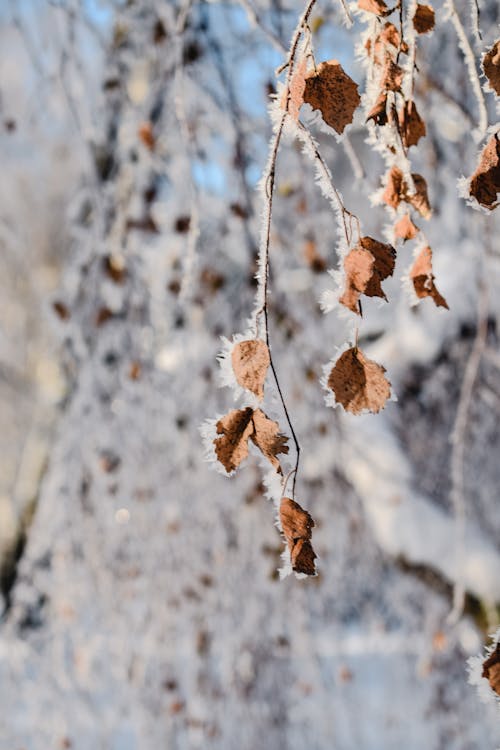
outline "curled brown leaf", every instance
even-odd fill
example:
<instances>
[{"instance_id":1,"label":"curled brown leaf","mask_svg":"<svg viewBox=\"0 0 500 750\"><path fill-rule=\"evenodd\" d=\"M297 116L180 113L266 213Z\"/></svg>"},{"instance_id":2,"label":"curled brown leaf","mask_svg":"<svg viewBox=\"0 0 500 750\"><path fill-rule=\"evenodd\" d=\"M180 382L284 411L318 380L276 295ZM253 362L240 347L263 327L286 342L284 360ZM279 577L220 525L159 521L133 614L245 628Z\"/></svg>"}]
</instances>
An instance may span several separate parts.
<instances>
[{"instance_id":1,"label":"curled brown leaf","mask_svg":"<svg viewBox=\"0 0 500 750\"><path fill-rule=\"evenodd\" d=\"M241 341L234 346L231 355L232 365L235 377L239 385L255 394L261 401L264 395L264 384L266 376L270 363L270 359L269 350L265 342L259 339Z\"/></svg>"},{"instance_id":2,"label":"curled brown leaf","mask_svg":"<svg viewBox=\"0 0 500 750\"><path fill-rule=\"evenodd\" d=\"M344 352L338 359L329 374L327 384L335 396L335 400L343 406L345 410L357 415L366 410L377 414L383 407L390 396L391 385L384 375L385 371L384 367L365 357L364 353L357 347L353 347Z\"/></svg>"},{"instance_id":3,"label":"curled brown leaf","mask_svg":"<svg viewBox=\"0 0 500 750\"><path fill-rule=\"evenodd\" d=\"M497 134L493 134L481 153L478 167L470 179L469 194L477 200L481 205L489 210L493 210L498 206L497 195L500 191L500 141Z\"/></svg>"},{"instance_id":4,"label":"curled brown leaf","mask_svg":"<svg viewBox=\"0 0 500 750\"><path fill-rule=\"evenodd\" d=\"M386 14L388 10L386 3L382 0L358 0L358 5L359 9L382 16Z\"/></svg>"},{"instance_id":5,"label":"curled brown leaf","mask_svg":"<svg viewBox=\"0 0 500 750\"><path fill-rule=\"evenodd\" d=\"M396 237L402 239L405 241L413 239L416 237L419 231L418 227L413 223L409 215L405 214L394 226L394 232Z\"/></svg>"},{"instance_id":6,"label":"curled brown leaf","mask_svg":"<svg viewBox=\"0 0 500 750\"><path fill-rule=\"evenodd\" d=\"M449 309L448 305L444 297L438 291L434 282L434 276L432 266L432 251L430 247L426 246L421 251L417 257L410 271L410 278L412 282L418 298L431 297L436 305Z\"/></svg>"},{"instance_id":7,"label":"curled brown leaf","mask_svg":"<svg viewBox=\"0 0 500 750\"><path fill-rule=\"evenodd\" d=\"M396 252L391 245L379 242L365 235L359 242L348 254L344 261L344 267L346 274L346 288L339 300L340 303L359 314L359 299L361 294L371 297L378 297L386 299L386 295L382 289L381 282L393 273L394 269Z\"/></svg>"},{"instance_id":8,"label":"curled brown leaf","mask_svg":"<svg viewBox=\"0 0 500 750\"><path fill-rule=\"evenodd\" d=\"M307 59L304 55L295 65L290 82L289 89L284 92L281 102L281 108L287 111L294 120L298 122L300 108L304 101L304 92L306 83L307 67Z\"/></svg>"},{"instance_id":9,"label":"curled brown leaf","mask_svg":"<svg viewBox=\"0 0 500 750\"><path fill-rule=\"evenodd\" d=\"M500 38L493 45L486 53L483 58L482 64L484 72L488 80L491 87L495 92L497 96L500 96Z\"/></svg>"},{"instance_id":10,"label":"curled brown leaf","mask_svg":"<svg viewBox=\"0 0 500 750\"><path fill-rule=\"evenodd\" d=\"M248 440L251 439L273 466L278 473L282 473L277 454L288 454L287 437L280 433L278 423L270 419L259 409L253 410L250 406L240 410L233 410L216 422L217 436L213 441L217 458L229 474L234 471L248 455Z\"/></svg>"},{"instance_id":11,"label":"curled brown leaf","mask_svg":"<svg viewBox=\"0 0 500 750\"><path fill-rule=\"evenodd\" d=\"M404 144L407 148L418 144L420 138L426 136L426 126L419 114L416 106L413 101L406 101L404 106L400 111L398 116L401 136Z\"/></svg>"},{"instance_id":12,"label":"curled brown leaf","mask_svg":"<svg viewBox=\"0 0 500 750\"><path fill-rule=\"evenodd\" d=\"M291 498L283 497L280 503L280 521L290 554L293 571L310 575L316 575L315 561L316 555L311 544L312 529L315 524L310 514Z\"/></svg>"},{"instance_id":13,"label":"curled brown leaf","mask_svg":"<svg viewBox=\"0 0 500 750\"><path fill-rule=\"evenodd\" d=\"M491 689L499 695L500 695L500 642L496 644L495 649L483 663L482 677L487 678L489 682Z\"/></svg>"},{"instance_id":14,"label":"curled brown leaf","mask_svg":"<svg viewBox=\"0 0 500 750\"><path fill-rule=\"evenodd\" d=\"M310 72L306 78L304 94L304 102L309 103L313 109L320 109L324 122L341 135L347 125L351 123L354 113L360 102L357 84L346 74L338 61L332 60L320 64L315 71Z\"/></svg>"}]
</instances>

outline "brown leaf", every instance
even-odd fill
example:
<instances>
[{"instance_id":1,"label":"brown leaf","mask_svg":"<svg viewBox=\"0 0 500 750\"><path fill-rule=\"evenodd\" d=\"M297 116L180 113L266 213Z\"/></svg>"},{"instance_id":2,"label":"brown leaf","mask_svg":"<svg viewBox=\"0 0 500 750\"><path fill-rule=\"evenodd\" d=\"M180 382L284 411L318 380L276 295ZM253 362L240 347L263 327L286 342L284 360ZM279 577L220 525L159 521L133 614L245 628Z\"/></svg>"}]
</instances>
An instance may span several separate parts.
<instances>
[{"instance_id":1,"label":"brown leaf","mask_svg":"<svg viewBox=\"0 0 500 750\"><path fill-rule=\"evenodd\" d=\"M69 308L62 302L57 300L52 303L52 306L55 312L61 320L68 320L71 314Z\"/></svg>"},{"instance_id":2,"label":"brown leaf","mask_svg":"<svg viewBox=\"0 0 500 750\"><path fill-rule=\"evenodd\" d=\"M481 153L479 164L470 181L469 194L477 200L481 205L490 210L496 208L498 204L497 195L500 191L500 141L497 134L493 134Z\"/></svg>"},{"instance_id":3,"label":"brown leaf","mask_svg":"<svg viewBox=\"0 0 500 750\"><path fill-rule=\"evenodd\" d=\"M404 70L393 61L390 58L387 62L382 82L383 89L396 92L400 91L404 76Z\"/></svg>"},{"instance_id":4,"label":"brown leaf","mask_svg":"<svg viewBox=\"0 0 500 750\"><path fill-rule=\"evenodd\" d=\"M395 236L404 240L405 241L413 239L416 237L419 231L418 227L413 223L409 215L405 214L395 225L394 228Z\"/></svg>"},{"instance_id":5,"label":"brown leaf","mask_svg":"<svg viewBox=\"0 0 500 750\"><path fill-rule=\"evenodd\" d=\"M434 277L432 269L432 252L430 247L426 246L422 250L417 257L410 271L410 277L413 283L416 294L420 299L429 296L433 299L436 305L449 309L447 302L438 291L434 283Z\"/></svg>"},{"instance_id":6,"label":"brown leaf","mask_svg":"<svg viewBox=\"0 0 500 750\"><path fill-rule=\"evenodd\" d=\"M324 257L318 253L315 240L309 239L304 243L303 252L304 258L307 263L313 272L318 273L325 271L327 267L327 263Z\"/></svg>"},{"instance_id":7,"label":"brown leaf","mask_svg":"<svg viewBox=\"0 0 500 750\"><path fill-rule=\"evenodd\" d=\"M258 408L253 415L253 424L254 430L250 437L255 445L260 449L263 454L271 463L278 473L282 473L280 464L277 458L277 454L288 454L287 437L280 433L278 423L270 419Z\"/></svg>"},{"instance_id":8,"label":"brown leaf","mask_svg":"<svg viewBox=\"0 0 500 750\"><path fill-rule=\"evenodd\" d=\"M310 575L316 575L315 561L316 555L311 544L311 531L315 524L309 513L301 508L301 506L292 499L283 497L280 503L280 521L290 554L293 571Z\"/></svg>"},{"instance_id":9,"label":"brown leaf","mask_svg":"<svg viewBox=\"0 0 500 750\"><path fill-rule=\"evenodd\" d=\"M233 370L237 381L239 385L253 393L262 401L264 394L264 384L267 372L270 362L269 350L265 342L260 339L242 341L236 344L233 349L231 357Z\"/></svg>"},{"instance_id":10,"label":"brown leaf","mask_svg":"<svg viewBox=\"0 0 500 750\"><path fill-rule=\"evenodd\" d=\"M280 474L281 468L277 457L278 453L288 454L287 437L280 433L278 423L268 418L260 409L254 411L250 406L240 410L233 410L219 420L216 425L217 436L213 441L217 458L229 474L234 471L248 455L248 439L250 438Z\"/></svg>"},{"instance_id":11,"label":"brown leaf","mask_svg":"<svg viewBox=\"0 0 500 750\"><path fill-rule=\"evenodd\" d=\"M401 135L404 145L408 148L417 144L420 138L426 136L426 127L424 122L420 116L413 101L406 101L398 116Z\"/></svg>"},{"instance_id":12,"label":"brown leaf","mask_svg":"<svg viewBox=\"0 0 500 750\"><path fill-rule=\"evenodd\" d=\"M430 32L434 28L435 22L435 14L433 8L429 5L417 4L415 14L413 18L413 24L416 31L420 34Z\"/></svg>"},{"instance_id":13,"label":"brown leaf","mask_svg":"<svg viewBox=\"0 0 500 750\"><path fill-rule=\"evenodd\" d=\"M491 87L499 97L500 95L500 38L493 45L489 51L484 55L482 63L483 69Z\"/></svg>"},{"instance_id":14,"label":"brown leaf","mask_svg":"<svg viewBox=\"0 0 500 750\"><path fill-rule=\"evenodd\" d=\"M489 681L491 689L499 695L500 695L500 642L497 644L495 649L483 663L482 677L487 678Z\"/></svg>"},{"instance_id":15,"label":"brown leaf","mask_svg":"<svg viewBox=\"0 0 500 750\"><path fill-rule=\"evenodd\" d=\"M384 63L388 57L395 59L397 51L408 53L408 46L405 42L401 42L400 34L395 25L390 22L386 22L381 31L376 37L374 43L374 53L373 57L376 65L380 65ZM369 56L371 54L372 46L372 41L369 37L365 43L365 48Z\"/></svg>"},{"instance_id":16,"label":"brown leaf","mask_svg":"<svg viewBox=\"0 0 500 750\"><path fill-rule=\"evenodd\" d=\"M388 122L387 107L387 91L382 91L379 95L374 105L370 111L367 116L366 121L367 123L372 118L376 124L380 126L384 125Z\"/></svg>"},{"instance_id":17,"label":"brown leaf","mask_svg":"<svg viewBox=\"0 0 500 750\"><path fill-rule=\"evenodd\" d=\"M298 122L300 108L304 101L304 92L306 84L307 66L307 59L304 55L298 62L294 68L290 82L289 89L284 92L281 102L281 108L287 111L294 120Z\"/></svg>"},{"instance_id":18,"label":"brown leaf","mask_svg":"<svg viewBox=\"0 0 500 750\"><path fill-rule=\"evenodd\" d=\"M388 173L386 187L382 196L383 201L394 209L396 209L402 201L410 204L426 219L430 218L432 212L428 198L426 181L422 176L416 173L411 174L415 188L415 193L411 195L408 192L408 187L404 179L402 171L397 167L392 167Z\"/></svg>"},{"instance_id":19,"label":"brown leaf","mask_svg":"<svg viewBox=\"0 0 500 750\"><path fill-rule=\"evenodd\" d=\"M391 384L384 376L385 368L373 361L366 358L362 351L356 347L349 349L341 355L333 367L328 378L327 386L334 392L336 401L342 405L346 411L357 415L366 410L376 414L384 407L387 400L390 396Z\"/></svg>"},{"instance_id":20,"label":"brown leaf","mask_svg":"<svg viewBox=\"0 0 500 750\"><path fill-rule=\"evenodd\" d=\"M344 261L344 266L346 273L346 288L339 301L354 312L359 313L359 298L362 293L370 297L380 297L386 300L386 296L381 287L381 281L393 274L395 262L395 249L390 245L379 242L367 236L360 239L359 243L349 252Z\"/></svg>"},{"instance_id":21,"label":"brown leaf","mask_svg":"<svg viewBox=\"0 0 500 750\"><path fill-rule=\"evenodd\" d=\"M384 15L388 9L386 3L382 0L358 0L358 7L362 10L373 13L377 15Z\"/></svg>"},{"instance_id":22,"label":"brown leaf","mask_svg":"<svg viewBox=\"0 0 500 750\"><path fill-rule=\"evenodd\" d=\"M395 209L399 206L400 202L404 200L405 184L402 171L398 167L393 166L388 173L386 187L382 197L383 201L390 206Z\"/></svg>"},{"instance_id":23,"label":"brown leaf","mask_svg":"<svg viewBox=\"0 0 500 750\"><path fill-rule=\"evenodd\" d=\"M415 192L413 195L409 195L406 199L421 215L424 219L429 219L432 214L432 210L428 199L427 186L426 180L421 175L416 173L412 173L412 176L415 188Z\"/></svg>"},{"instance_id":24,"label":"brown leaf","mask_svg":"<svg viewBox=\"0 0 500 750\"><path fill-rule=\"evenodd\" d=\"M221 436L213 441L217 458L229 474L234 471L248 455L248 440L254 429L252 420L253 412L252 408L248 407L241 410L233 410L219 420L216 425L217 434Z\"/></svg>"},{"instance_id":25,"label":"brown leaf","mask_svg":"<svg viewBox=\"0 0 500 750\"><path fill-rule=\"evenodd\" d=\"M143 144L151 151L155 148L155 138L153 132L153 127L151 122L147 121L142 123L139 127L138 131L138 135Z\"/></svg>"},{"instance_id":26,"label":"brown leaf","mask_svg":"<svg viewBox=\"0 0 500 750\"><path fill-rule=\"evenodd\" d=\"M354 113L360 102L357 84L346 74L338 61L332 60L320 64L316 71L312 71L306 78L304 94L304 101L310 104L313 109L319 109L325 122L340 134L344 131L345 127L352 122Z\"/></svg>"}]
</instances>

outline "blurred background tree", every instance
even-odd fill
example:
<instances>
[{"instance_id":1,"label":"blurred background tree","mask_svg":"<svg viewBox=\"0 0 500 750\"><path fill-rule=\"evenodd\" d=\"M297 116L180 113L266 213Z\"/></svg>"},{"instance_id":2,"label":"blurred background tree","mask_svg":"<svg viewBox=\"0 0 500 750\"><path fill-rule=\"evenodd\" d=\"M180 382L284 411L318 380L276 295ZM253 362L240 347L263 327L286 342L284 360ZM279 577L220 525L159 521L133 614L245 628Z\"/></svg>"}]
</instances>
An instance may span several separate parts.
<instances>
[{"instance_id":1,"label":"blurred background tree","mask_svg":"<svg viewBox=\"0 0 500 750\"><path fill-rule=\"evenodd\" d=\"M326 409L319 381L323 366L353 333L349 320L319 311L318 299L332 284L326 269L336 266L337 220L315 184L314 170L298 146L288 139L277 158L269 315L274 360L304 454L297 491L315 518L319 576L312 580L277 579L281 545L257 456L231 481L212 472L203 457L199 428L202 420L230 409L228 392L217 389L219 338L244 330L253 302L262 197L254 190L264 167L271 128L266 109L302 7L291 1L194 2L66 0L36 3L25 0L1 6L1 146L2 150L0 392L4 427L1 438L0 543L3 608L0 651L1 735L4 747L132 750L200 748L382 750L492 747L500 740L497 706L482 706L467 683L466 658L481 649L486 633L498 626L500 517L496 509L499 480L500 359L497 334L498 216L473 212L459 196L455 182L475 170L479 143L470 133L481 126L482 111L455 33L459 17L478 60L498 32L498 5L480 2L482 39L475 39L468 4L436 6L436 31L420 42L416 96L428 130L411 163L427 177L434 214L425 229L434 250L434 271L451 312L436 310L429 299L412 308L399 280L411 261L411 250L401 247L394 277L383 283L391 302L381 307L368 299L359 335L360 346L385 365L399 399L378 416L355 417ZM382 159L367 143L364 117L359 112L341 143L305 113L345 202L372 235L382 237L386 213L367 199L381 185ZM336 58L363 89L363 69L353 50L365 25L361 16L346 30L341 6L322 1L310 17L316 60ZM454 593L464 588L466 601L450 620ZM485 96L484 112L494 121L494 96ZM272 416L284 417L275 393Z\"/></svg>"}]
</instances>

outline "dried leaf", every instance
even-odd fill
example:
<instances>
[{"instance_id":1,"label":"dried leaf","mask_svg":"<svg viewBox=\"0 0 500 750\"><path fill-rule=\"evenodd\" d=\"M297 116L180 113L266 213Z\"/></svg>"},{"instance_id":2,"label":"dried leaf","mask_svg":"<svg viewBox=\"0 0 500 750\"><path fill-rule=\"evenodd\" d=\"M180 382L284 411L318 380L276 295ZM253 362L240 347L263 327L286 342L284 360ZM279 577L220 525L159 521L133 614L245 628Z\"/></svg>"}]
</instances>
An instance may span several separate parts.
<instances>
[{"instance_id":1,"label":"dried leaf","mask_svg":"<svg viewBox=\"0 0 500 750\"><path fill-rule=\"evenodd\" d=\"M382 91L379 95L373 107L367 115L366 122L373 119L376 124L380 126L384 125L388 122L387 107L387 92Z\"/></svg>"},{"instance_id":2,"label":"dried leaf","mask_svg":"<svg viewBox=\"0 0 500 750\"><path fill-rule=\"evenodd\" d=\"M298 122L300 108L304 101L304 92L306 84L307 66L307 59L304 55L295 66L292 75L289 87L284 93L281 102L281 108L287 111L294 120Z\"/></svg>"},{"instance_id":3,"label":"dried leaf","mask_svg":"<svg viewBox=\"0 0 500 750\"><path fill-rule=\"evenodd\" d=\"M429 32L434 28L435 22L435 14L433 8L429 5L417 4L415 14L413 18L413 24L416 31L421 34Z\"/></svg>"},{"instance_id":4,"label":"dried leaf","mask_svg":"<svg viewBox=\"0 0 500 750\"><path fill-rule=\"evenodd\" d=\"M283 531L290 553L292 568L296 572L312 575L316 575L315 561L316 555L311 544L311 531L315 524L309 513L301 508L301 506L292 499L283 497L280 503L280 520Z\"/></svg>"},{"instance_id":5,"label":"dried leaf","mask_svg":"<svg viewBox=\"0 0 500 750\"><path fill-rule=\"evenodd\" d=\"M269 350L265 342L260 339L242 341L236 344L233 349L231 357L233 370L237 381L239 385L253 393L262 401L264 394L264 384L267 372L270 362Z\"/></svg>"},{"instance_id":6,"label":"dried leaf","mask_svg":"<svg viewBox=\"0 0 500 750\"><path fill-rule=\"evenodd\" d=\"M52 306L55 312L61 320L67 320L71 317L70 311L66 304L58 300L57 300L52 303Z\"/></svg>"},{"instance_id":7,"label":"dried leaf","mask_svg":"<svg viewBox=\"0 0 500 750\"><path fill-rule=\"evenodd\" d=\"M500 40L497 40L488 52L484 55L482 63L483 69L491 87L499 97L500 95Z\"/></svg>"},{"instance_id":8,"label":"dried leaf","mask_svg":"<svg viewBox=\"0 0 500 750\"><path fill-rule=\"evenodd\" d=\"M398 168L393 166L388 173L386 187L382 197L383 201L394 209L396 209L404 198L405 185L402 171Z\"/></svg>"},{"instance_id":9,"label":"dried leaf","mask_svg":"<svg viewBox=\"0 0 500 750\"><path fill-rule=\"evenodd\" d=\"M383 78L382 85L384 89L396 92L400 92L404 76L404 70L393 61L389 59L387 62Z\"/></svg>"},{"instance_id":10,"label":"dried leaf","mask_svg":"<svg viewBox=\"0 0 500 750\"><path fill-rule=\"evenodd\" d=\"M415 193L407 197L407 201L420 213L423 218L429 219L432 214L432 212L428 198L427 187L426 181L420 174L413 173L412 176L415 187Z\"/></svg>"},{"instance_id":11,"label":"dried leaf","mask_svg":"<svg viewBox=\"0 0 500 750\"><path fill-rule=\"evenodd\" d=\"M395 225L394 228L395 236L404 240L405 241L413 239L416 237L419 231L418 227L413 223L409 215L405 214Z\"/></svg>"},{"instance_id":12,"label":"dried leaf","mask_svg":"<svg viewBox=\"0 0 500 750\"><path fill-rule=\"evenodd\" d=\"M388 43L397 49L399 49L401 41L400 33L399 32L395 25L390 22L386 22L382 30L378 36L377 39L386 46Z\"/></svg>"},{"instance_id":13,"label":"dried leaf","mask_svg":"<svg viewBox=\"0 0 500 750\"><path fill-rule=\"evenodd\" d=\"M358 5L359 9L379 15L384 15L388 9L386 3L382 0L358 0Z\"/></svg>"},{"instance_id":14,"label":"dried leaf","mask_svg":"<svg viewBox=\"0 0 500 750\"><path fill-rule=\"evenodd\" d=\"M217 436L213 441L217 458L229 474L233 472L248 455L248 439L252 440L274 467L278 473L282 473L277 454L288 454L287 437L279 432L279 424L268 418L260 409L254 411L250 406L240 410L233 410L219 420L216 425Z\"/></svg>"},{"instance_id":15,"label":"dried leaf","mask_svg":"<svg viewBox=\"0 0 500 750\"><path fill-rule=\"evenodd\" d=\"M479 164L471 178L469 192L481 205L490 210L496 208L498 204L497 195L500 191L500 141L497 134L493 134L481 153Z\"/></svg>"},{"instance_id":16,"label":"dried leaf","mask_svg":"<svg viewBox=\"0 0 500 750\"><path fill-rule=\"evenodd\" d=\"M310 104L313 109L319 109L325 122L340 134L344 131L345 127L352 122L354 113L360 102L357 84L346 74L338 61L332 60L320 64L316 71L311 72L306 78L304 97L304 101Z\"/></svg>"},{"instance_id":17,"label":"dried leaf","mask_svg":"<svg viewBox=\"0 0 500 750\"><path fill-rule=\"evenodd\" d=\"M366 358L362 351L356 347L349 349L340 356L330 372L327 383L328 387L333 391L336 401L342 405L346 411L357 415L366 410L376 414L384 407L387 400L390 396L391 384L384 376L385 368L373 361Z\"/></svg>"},{"instance_id":18,"label":"dried leaf","mask_svg":"<svg viewBox=\"0 0 500 750\"><path fill-rule=\"evenodd\" d=\"M386 296L381 287L381 282L393 273L394 269L396 252L391 245L379 242L367 236L360 239L359 243L349 253L346 257L344 263L346 274L346 288L339 301L354 312L360 313L358 302L359 298L362 293L370 297L380 297L386 300Z\"/></svg>"},{"instance_id":19,"label":"dried leaf","mask_svg":"<svg viewBox=\"0 0 500 750\"><path fill-rule=\"evenodd\" d=\"M248 440L254 429L252 420L253 410L250 406L241 410L233 410L219 420L216 425L217 434L222 436L214 439L215 452L219 461L229 474L235 470L248 455Z\"/></svg>"},{"instance_id":20,"label":"dried leaf","mask_svg":"<svg viewBox=\"0 0 500 750\"><path fill-rule=\"evenodd\" d=\"M416 173L412 174L415 190L414 194L410 195L408 192L408 187L404 179L402 171L397 167L392 167L388 173L386 187L382 197L383 201L394 209L396 209L402 201L408 203L414 207L425 219L429 219L432 213L428 198L426 181L422 176Z\"/></svg>"},{"instance_id":21,"label":"dried leaf","mask_svg":"<svg viewBox=\"0 0 500 750\"><path fill-rule=\"evenodd\" d=\"M449 309L447 302L438 291L434 283L434 278L432 267L432 252L430 247L426 246L421 251L415 261L410 271L410 277L413 283L416 294L420 299L429 296L433 299L436 305Z\"/></svg>"},{"instance_id":22,"label":"dried leaf","mask_svg":"<svg viewBox=\"0 0 500 750\"><path fill-rule=\"evenodd\" d=\"M155 138L153 132L153 127L151 122L147 121L142 123L139 127L138 131L138 135L143 144L151 151L155 148Z\"/></svg>"},{"instance_id":23,"label":"dried leaf","mask_svg":"<svg viewBox=\"0 0 500 750\"><path fill-rule=\"evenodd\" d=\"M318 253L315 241L310 239L304 243L303 252L304 258L307 263L313 272L318 273L325 271L327 267L327 263L324 257Z\"/></svg>"},{"instance_id":24,"label":"dried leaf","mask_svg":"<svg viewBox=\"0 0 500 750\"><path fill-rule=\"evenodd\" d=\"M277 454L288 454L287 437L280 433L278 423L270 419L258 408L253 415L253 425L254 429L250 437L254 443L271 463L278 473L282 473Z\"/></svg>"},{"instance_id":25,"label":"dried leaf","mask_svg":"<svg viewBox=\"0 0 500 750\"><path fill-rule=\"evenodd\" d=\"M407 101L398 116L401 135L404 145L408 148L417 144L420 138L426 136L426 127L424 122L420 116L413 101Z\"/></svg>"},{"instance_id":26,"label":"dried leaf","mask_svg":"<svg viewBox=\"0 0 500 750\"><path fill-rule=\"evenodd\" d=\"M374 53L373 58L376 65L380 65L384 63L388 57L394 59L398 51L408 53L408 46L405 42L401 42L400 34L395 25L390 22L386 22L381 31L374 40ZM369 37L364 44L368 55L371 55L372 45L372 41Z\"/></svg>"},{"instance_id":27,"label":"dried leaf","mask_svg":"<svg viewBox=\"0 0 500 750\"><path fill-rule=\"evenodd\" d=\"M482 677L487 678L489 681L491 689L499 695L500 695L500 642L497 644L495 649L483 663Z\"/></svg>"}]
</instances>

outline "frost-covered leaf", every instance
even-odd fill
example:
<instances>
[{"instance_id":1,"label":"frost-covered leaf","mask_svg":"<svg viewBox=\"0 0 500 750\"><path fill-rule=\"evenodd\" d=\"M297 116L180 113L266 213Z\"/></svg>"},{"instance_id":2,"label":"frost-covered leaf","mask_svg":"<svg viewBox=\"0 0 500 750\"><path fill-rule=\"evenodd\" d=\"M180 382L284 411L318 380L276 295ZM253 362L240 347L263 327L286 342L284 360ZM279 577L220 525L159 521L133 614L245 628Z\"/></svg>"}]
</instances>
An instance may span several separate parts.
<instances>
[{"instance_id":1,"label":"frost-covered leaf","mask_svg":"<svg viewBox=\"0 0 500 750\"><path fill-rule=\"evenodd\" d=\"M388 9L386 3L382 0L358 0L358 5L359 9L382 16L386 13Z\"/></svg>"},{"instance_id":2,"label":"frost-covered leaf","mask_svg":"<svg viewBox=\"0 0 500 750\"><path fill-rule=\"evenodd\" d=\"M435 14L433 9L430 5L422 4L417 4L415 14L413 18L413 24L416 31L420 34L430 32L434 28L435 22Z\"/></svg>"},{"instance_id":3,"label":"frost-covered leaf","mask_svg":"<svg viewBox=\"0 0 500 750\"><path fill-rule=\"evenodd\" d=\"M481 153L479 164L470 181L469 193L473 197L483 206L491 211L498 206L497 195L500 191L500 141L497 134L493 134Z\"/></svg>"},{"instance_id":4,"label":"frost-covered leaf","mask_svg":"<svg viewBox=\"0 0 500 750\"><path fill-rule=\"evenodd\" d=\"M423 298L429 296L434 300L436 306L441 306L449 309L446 301L438 291L434 283L434 278L432 267L432 252L430 247L426 246L421 251L417 257L410 271L410 277L413 283L414 288L418 298Z\"/></svg>"},{"instance_id":5,"label":"frost-covered leaf","mask_svg":"<svg viewBox=\"0 0 500 750\"><path fill-rule=\"evenodd\" d=\"M253 410L250 406L240 410L233 410L219 420L216 425L216 432L221 437L216 437L213 441L217 458L229 474L233 472L248 455L248 439L251 439L278 472L281 473L281 469L277 454L288 454L287 437L280 433L278 423L270 419L259 409Z\"/></svg>"},{"instance_id":6,"label":"frost-covered leaf","mask_svg":"<svg viewBox=\"0 0 500 750\"><path fill-rule=\"evenodd\" d=\"M359 243L349 252L344 261L344 267L346 274L346 288L339 300L344 305L353 311L359 313L359 298L362 293L370 297L380 297L386 300L386 296L381 287L381 282L393 273L394 269L396 252L391 245L379 242L367 236L360 239Z\"/></svg>"},{"instance_id":7,"label":"frost-covered leaf","mask_svg":"<svg viewBox=\"0 0 500 750\"><path fill-rule=\"evenodd\" d=\"M495 649L483 663L482 676L488 679L491 689L500 696L500 642L498 642Z\"/></svg>"},{"instance_id":8,"label":"frost-covered leaf","mask_svg":"<svg viewBox=\"0 0 500 750\"><path fill-rule=\"evenodd\" d=\"M402 172L398 167L393 166L388 173L387 178L386 187L381 199L395 210L401 202L406 202L413 206L425 219L429 219L432 213L428 197L426 180L419 174L415 173L412 174L415 190L414 194L409 194L407 185Z\"/></svg>"},{"instance_id":9,"label":"frost-covered leaf","mask_svg":"<svg viewBox=\"0 0 500 750\"><path fill-rule=\"evenodd\" d=\"M394 232L396 237L404 240L405 241L413 239L416 237L419 231L418 227L413 223L409 215L405 214L394 226Z\"/></svg>"},{"instance_id":10,"label":"frost-covered leaf","mask_svg":"<svg viewBox=\"0 0 500 750\"><path fill-rule=\"evenodd\" d=\"M239 385L255 394L261 401L264 395L264 384L266 376L270 363L270 359L268 347L264 341L258 339L241 341L235 345L232 351L231 356L232 365L235 377Z\"/></svg>"},{"instance_id":11,"label":"frost-covered leaf","mask_svg":"<svg viewBox=\"0 0 500 750\"><path fill-rule=\"evenodd\" d=\"M258 408L253 414L253 432L249 435L255 445L260 449L263 454L271 463L278 473L281 473L281 469L277 454L288 454L287 437L280 432L278 423L270 419Z\"/></svg>"},{"instance_id":12,"label":"frost-covered leaf","mask_svg":"<svg viewBox=\"0 0 500 750\"><path fill-rule=\"evenodd\" d=\"M407 101L398 114L400 130L403 142L407 148L417 144L421 137L426 136L426 126L419 114L416 106L413 101Z\"/></svg>"},{"instance_id":13,"label":"frost-covered leaf","mask_svg":"<svg viewBox=\"0 0 500 750\"><path fill-rule=\"evenodd\" d=\"M484 56L482 63L483 69L491 87L499 97L500 95L500 40L497 40Z\"/></svg>"},{"instance_id":14,"label":"frost-covered leaf","mask_svg":"<svg viewBox=\"0 0 500 750\"><path fill-rule=\"evenodd\" d=\"M310 541L314 521L308 512L302 509L300 505L290 498L283 497L280 502L279 516L284 535L290 552L292 567L295 572L311 575L316 575L315 559L316 555Z\"/></svg>"},{"instance_id":15,"label":"frost-covered leaf","mask_svg":"<svg viewBox=\"0 0 500 750\"><path fill-rule=\"evenodd\" d=\"M432 214L432 210L429 203L426 179L421 175L413 172L412 177L415 188L415 192L413 195L409 195L406 200L420 213L423 218L429 219Z\"/></svg>"},{"instance_id":16,"label":"frost-covered leaf","mask_svg":"<svg viewBox=\"0 0 500 750\"><path fill-rule=\"evenodd\" d=\"M396 63L390 59L387 62L384 73L382 85L384 89L396 92L400 91L404 76L404 70Z\"/></svg>"},{"instance_id":17,"label":"frost-covered leaf","mask_svg":"<svg viewBox=\"0 0 500 750\"><path fill-rule=\"evenodd\" d=\"M284 92L281 102L282 109L287 110L291 117L298 122L300 108L304 101L304 92L306 83L307 67L307 59L304 55L295 65L290 82L289 89Z\"/></svg>"},{"instance_id":18,"label":"frost-covered leaf","mask_svg":"<svg viewBox=\"0 0 500 750\"><path fill-rule=\"evenodd\" d=\"M310 104L312 108L320 110L324 121L337 132L341 135L347 125L351 123L354 113L360 102L357 84L346 74L338 61L333 60L320 63L316 71L311 72L306 78L304 101Z\"/></svg>"},{"instance_id":19,"label":"frost-covered leaf","mask_svg":"<svg viewBox=\"0 0 500 750\"><path fill-rule=\"evenodd\" d=\"M240 410L233 410L219 420L216 425L217 434L222 436L214 439L215 452L219 461L224 467L228 473L233 472L248 455L248 439L254 430L252 419L253 409L250 407Z\"/></svg>"},{"instance_id":20,"label":"frost-covered leaf","mask_svg":"<svg viewBox=\"0 0 500 750\"><path fill-rule=\"evenodd\" d=\"M367 122L372 119L377 125L381 126L385 125L388 121L387 108L387 91L382 91L379 95L374 105L370 111L367 116L366 121Z\"/></svg>"},{"instance_id":21,"label":"frost-covered leaf","mask_svg":"<svg viewBox=\"0 0 500 750\"><path fill-rule=\"evenodd\" d=\"M388 205L395 209L399 206L400 202L404 199L404 193L405 185L402 171L397 167L393 166L390 170L387 177L386 187L382 196L383 201Z\"/></svg>"},{"instance_id":22,"label":"frost-covered leaf","mask_svg":"<svg viewBox=\"0 0 500 750\"><path fill-rule=\"evenodd\" d=\"M327 386L334 392L335 400L343 406L345 410L357 415L366 410L376 414L383 408L391 393L391 385L384 375L385 371L384 367L365 357L364 353L357 347L352 347L339 356L328 377Z\"/></svg>"}]
</instances>

